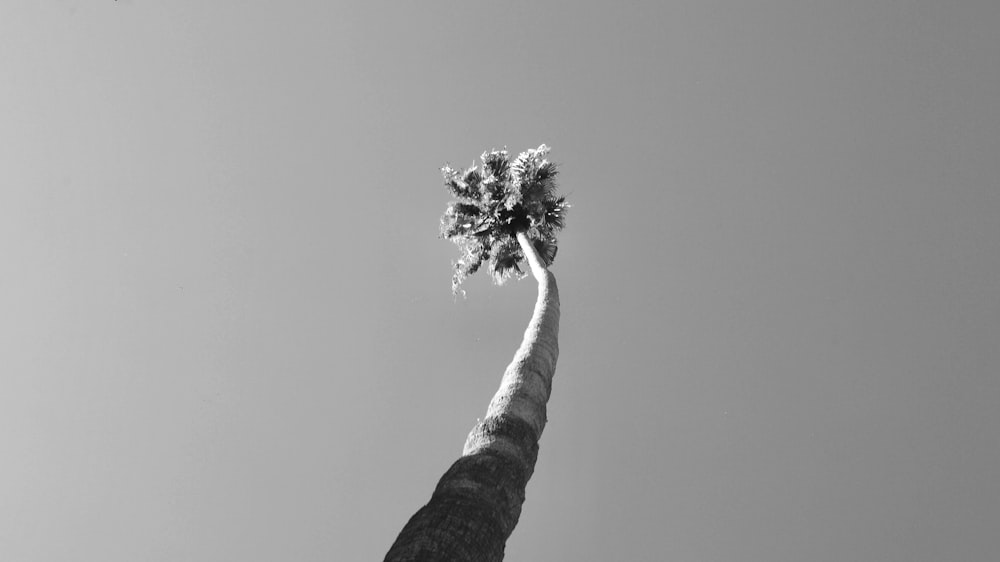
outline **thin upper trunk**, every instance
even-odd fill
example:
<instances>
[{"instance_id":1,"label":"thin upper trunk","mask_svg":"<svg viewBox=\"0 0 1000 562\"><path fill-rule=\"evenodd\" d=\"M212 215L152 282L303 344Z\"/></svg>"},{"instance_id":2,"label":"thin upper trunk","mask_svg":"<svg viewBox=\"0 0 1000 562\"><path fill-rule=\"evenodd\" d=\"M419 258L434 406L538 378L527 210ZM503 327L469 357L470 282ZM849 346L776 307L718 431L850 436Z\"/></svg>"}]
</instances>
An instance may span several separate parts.
<instances>
[{"instance_id":1,"label":"thin upper trunk","mask_svg":"<svg viewBox=\"0 0 1000 562\"><path fill-rule=\"evenodd\" d=\"M538 451L538 442L546 422L546 409L558 354L559 298L555 279L524 233L518 233L518 240L527 258L533 275L538 282L538 295L532 316L522 342L503 376L498 390L489 405L485 418L470 432L461 458L452 465L439 482L429 502L410 519L387 554L385 562L456 561L494 562L502 560L505 543L518 521L528 480L533 472Z\"/></svg>"}]
</instances>

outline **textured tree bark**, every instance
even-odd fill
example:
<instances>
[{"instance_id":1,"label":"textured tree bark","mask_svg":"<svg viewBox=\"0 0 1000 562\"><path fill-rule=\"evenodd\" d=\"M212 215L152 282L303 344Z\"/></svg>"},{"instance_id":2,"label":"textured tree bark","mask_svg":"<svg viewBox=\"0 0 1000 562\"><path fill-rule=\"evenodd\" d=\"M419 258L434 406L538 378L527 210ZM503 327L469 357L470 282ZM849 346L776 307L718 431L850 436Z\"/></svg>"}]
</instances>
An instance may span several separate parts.
<instances>
[{"instance_id":1,"label":"textured tree bark","mask_svg":"<svg viewBox=\"0 0 1000 562\"><path fill-rule=\"evenodd\" d=\"M555 279L524 234L519 232L518 238L538 285L538 295L532 316L520 346L503 376L498 390L489 405L486 416L469 434L462 455L441 478L428 504L421 508L406 524L385 558L385 562L443 562L448 561L497 562L503 559L505 543L518 521L527 483L533 472L538 452L538 441L546 423L546 409L558 355L559 299Z\"/></svg>"}]
</instances>

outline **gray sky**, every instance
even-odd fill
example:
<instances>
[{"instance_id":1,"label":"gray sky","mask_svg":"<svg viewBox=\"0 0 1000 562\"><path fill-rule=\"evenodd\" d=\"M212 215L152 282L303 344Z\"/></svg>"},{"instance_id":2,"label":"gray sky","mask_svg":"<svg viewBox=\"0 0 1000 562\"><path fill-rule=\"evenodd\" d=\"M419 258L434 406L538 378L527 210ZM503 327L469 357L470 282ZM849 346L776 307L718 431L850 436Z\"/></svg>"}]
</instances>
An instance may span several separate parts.
<instances>
[{"instance_id":1,"label":"gray sky","mask_svg":"<svg viewBox=\"0 0 1000 562\"><path fill-rule=\"evenodd\" d=\"M8 1L0 3L0 443L0 559L7 561L378 560L459 452L466 434L485 409L529 319L535 288L529 280L498 288L478 276L467 283L468 299L455 301L448 287L456 248L435 236L447 198L437 168L469 165L484 149L506 146L514 153L547 142L573 205L556 264L563 307L560 360L538 465L519 526L508 544L508 560L988 561L1000 550L1000 297L1000 3L988 1L717 2L604 3Z\"/></svg>"}]
</instances>

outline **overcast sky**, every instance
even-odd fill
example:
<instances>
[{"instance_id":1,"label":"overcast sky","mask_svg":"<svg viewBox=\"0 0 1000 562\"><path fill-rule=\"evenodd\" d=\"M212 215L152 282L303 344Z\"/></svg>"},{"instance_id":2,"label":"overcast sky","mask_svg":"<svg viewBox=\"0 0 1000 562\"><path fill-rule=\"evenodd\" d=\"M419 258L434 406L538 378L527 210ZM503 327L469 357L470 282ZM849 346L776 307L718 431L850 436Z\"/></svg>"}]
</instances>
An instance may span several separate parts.
<instances>
[{"instance_id":1,"label":"overcast sky","mask_svg":"<svg viewBox=\"0 0 1000 562\"><path fill-rule=\"evenodd\" d=\"M449 292L454 246L437 238L438 219L448 201L439 166L469 166L485 149L507 147L513 154L546 142L562 168L561 185L573 204L554 267L562 295L561 354L538 464L506 559L513 561L992 561L1000 545L1000 2L889 1L441 2L3 0L0 17L0 559L10 562L380 560L409 516L424 503L489 401L530 317L535 287L530 279L497 288L479 276L468 281L465 301Z\"/></svg>"}]
</instances>

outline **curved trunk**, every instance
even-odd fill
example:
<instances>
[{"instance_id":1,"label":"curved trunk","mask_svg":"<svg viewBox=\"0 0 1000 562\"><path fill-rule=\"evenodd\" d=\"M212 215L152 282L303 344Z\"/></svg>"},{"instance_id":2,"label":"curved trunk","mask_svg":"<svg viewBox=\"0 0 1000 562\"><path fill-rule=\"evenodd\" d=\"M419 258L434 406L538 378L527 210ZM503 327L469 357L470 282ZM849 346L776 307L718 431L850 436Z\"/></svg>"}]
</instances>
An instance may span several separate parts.
<instances>
[{"instance_id":1,"label":"curved trunk","mask_svg":"<svg viewBox=\"0 0 1000 562\"><path fill-rule=\"evenodd\" d=\"M519 232L518 238L538 285L538 295L533 314L520 346L503 376L498 390L489 405L486 416L469 434L461 458L453 464L440 480L428 504L421 508L406 524L385 558L386 562L423 561L461 561L492 562L502 560L506 541L517 523L525 495L526 484L533 472L538 451L538 442L546 422L546 408L558 355L559 300L555 279L524 234Z\"/></svg>"}]
</instances>

